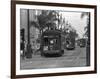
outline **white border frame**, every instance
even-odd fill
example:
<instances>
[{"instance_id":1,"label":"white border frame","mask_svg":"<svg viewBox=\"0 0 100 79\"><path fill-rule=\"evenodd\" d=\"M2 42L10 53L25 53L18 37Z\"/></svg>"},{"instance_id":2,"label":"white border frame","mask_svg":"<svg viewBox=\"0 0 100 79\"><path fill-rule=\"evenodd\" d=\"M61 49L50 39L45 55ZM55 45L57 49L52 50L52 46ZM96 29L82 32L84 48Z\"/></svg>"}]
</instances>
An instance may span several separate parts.
<instances>
[{"instance_id":1,"label":"white border frame","mask_svg":"<svg viewBox=\"0 0 100 79\"><path fill-rule=\"evenodd\" d=\"M94 70L94 9L86 8L79 8L65 7L59 7L55 6L57 7L51 6L46 6L34 5L30 5L16 4L16 75L31 74L39 74L52 73L56 73L67 72L71 72L86 71L90 71ZM20 24L20 8L29 9L42 9L49 10L47 9L52 10L60 10L73 11L77 11L90 12L90 16L92 16L91 19L90 24L91 22L90 26L91 24L90 29L91 27L91 34L90 32L91 36L91 42L90 40L91 45L90 52L91 50L90 59L90 66L88 67L80 67L66 68L60 68L50 69L52 68L48 69L38 69L24 70L20 70L20 26L19 28Z\"/></svg>"}]
</instances>

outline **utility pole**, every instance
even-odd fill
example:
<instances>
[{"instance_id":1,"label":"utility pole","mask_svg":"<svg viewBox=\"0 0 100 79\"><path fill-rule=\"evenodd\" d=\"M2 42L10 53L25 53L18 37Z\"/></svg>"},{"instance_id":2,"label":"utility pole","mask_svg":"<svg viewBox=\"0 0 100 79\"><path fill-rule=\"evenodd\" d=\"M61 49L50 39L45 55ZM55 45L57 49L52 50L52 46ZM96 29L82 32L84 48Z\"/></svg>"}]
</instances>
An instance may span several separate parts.
<instances>
[{"instance_id":1,"label":"utility pole","mask_svg":"<svg viewBox=\"0 0 100 79\"><path fill-rule=\"evenodd\" d=\"M30 21L29 14L29 9L27 9L27 38L28 36L27 43L27 49L26 54L26 58L32 58L32 50L30 42L30 23L29 19Z\"/></svg>"},{"instance_id":2,"label":"utility pole","mask_svg":"<svg viewBox=\"0 0 100 79\"><path fill-rule=\"evenodd\" d=\"M87 41L86 52L86 65L89 66L90 66L90 13L89 11L88 17L87 21L88 20L87 26L88 32L87 37L88 37Z\"/></svg>"},{"instance_id":3,"label":"utility pole","mask_svg":"<svg viewBox=\"0 0 100 79\"><path fill-rule=\"evenodd\" d=\"M58 11L58 17L57 15L58 19L58 30L59 28L59 16L60 16Z\"/></svg>"}]
</instances>

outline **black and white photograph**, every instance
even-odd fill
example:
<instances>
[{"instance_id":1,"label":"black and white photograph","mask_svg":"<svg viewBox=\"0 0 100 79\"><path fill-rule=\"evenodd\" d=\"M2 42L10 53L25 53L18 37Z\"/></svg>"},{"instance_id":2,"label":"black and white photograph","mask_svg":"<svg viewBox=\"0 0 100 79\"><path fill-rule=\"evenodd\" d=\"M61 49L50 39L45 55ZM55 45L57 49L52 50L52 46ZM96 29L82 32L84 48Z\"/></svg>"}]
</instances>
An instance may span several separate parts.
<instances>
[{"instance_id":1,"label":"black and white photograph","mask_svg":"<svg viewBox=\"0 0 100 79\"><path fill-rule=\"evenodd\" d=\"M38 69L55 68L74 67L79 67L90 66L90 44L91 46L90 39L90 13L88 12L81 12L75 11L77 12L72 11L68 11L52 10L34 9L20 9L20 59L20 69Z\"/></svg>"},{"instance_id":2,"label":"black and white photograph","mask_svg":"<svg viewBox=\"0 0 100 79\"><path fill-rule=\"evenodd\" d=\"M28 2L18 1L15 3L13 3L12 8L12 21L11 34L12 38L11 45L12 43L11 60L12 65L11 68L12 72L11 73L13 77L20 78L37 77L50 76L67 75L95 73L96 73L96 6L90 5L67 4L55 3L34 2ZM15 75L12 73L16 71Z\"/></svg>"}]
</instances>

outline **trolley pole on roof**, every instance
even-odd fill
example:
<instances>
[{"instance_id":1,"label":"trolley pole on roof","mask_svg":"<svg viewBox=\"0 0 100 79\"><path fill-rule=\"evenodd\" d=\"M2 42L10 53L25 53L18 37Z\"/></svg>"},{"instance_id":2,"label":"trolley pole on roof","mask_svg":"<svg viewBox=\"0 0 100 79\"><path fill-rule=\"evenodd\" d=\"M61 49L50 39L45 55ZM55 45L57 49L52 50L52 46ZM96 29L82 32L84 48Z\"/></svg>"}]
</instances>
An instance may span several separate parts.
<instances>
[{"instance_id":1,"label":"trolley pole on roof","mask_svg":"<svg viewBox=\"0 0 100 79\"><path fill-rule=\"evenodd\" d=\"M29 9L27 9L27 49L26 54L26 58L32 58L32 50L30 42L30 28L29 15Z\"/></svg>"}]
</instances>

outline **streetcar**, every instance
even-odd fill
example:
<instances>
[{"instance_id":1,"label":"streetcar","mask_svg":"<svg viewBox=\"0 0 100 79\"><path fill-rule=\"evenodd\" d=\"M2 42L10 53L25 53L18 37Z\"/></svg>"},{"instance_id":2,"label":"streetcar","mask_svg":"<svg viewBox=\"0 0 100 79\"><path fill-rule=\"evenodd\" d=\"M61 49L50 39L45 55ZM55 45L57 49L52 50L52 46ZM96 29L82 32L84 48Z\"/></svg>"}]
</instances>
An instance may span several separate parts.
<instances>
[{"instance_id":1,"label":"streetcar","mask_svg":"<svg viewBox=\"0 0 100 79\"><path fill-rule=\"evenodd\" d=\"M74 50L75 48L75 37L74 32L70 31L70 32L66 34L66 44L65 48L69 50Z\"/></svg>"},{"instance_id":2,"label":"streetcar","mask_svg":"<svg viewBox=\"0 0 100 79\"><path fill-rule=\"evenodd\" d=\"M43 32L41 39L42 39L41 42L41 47L40 45L41 49L41 56L62 56L64 53L64 44L63 46L64 42L62 40L62 34L60 30L45 30L47 31Z\"/></svg>"},{"instance_id":3,"label":"streetcar","mask_svg":"<svg viewBox=\"0 0 100 79\"><path fill-rule=\"evenodd\" d=\"M79 38L79 46L81 47L85 47L86 45L86 39L85 38L81 38L80 40Z\"/></svg>"}]
</instances>

